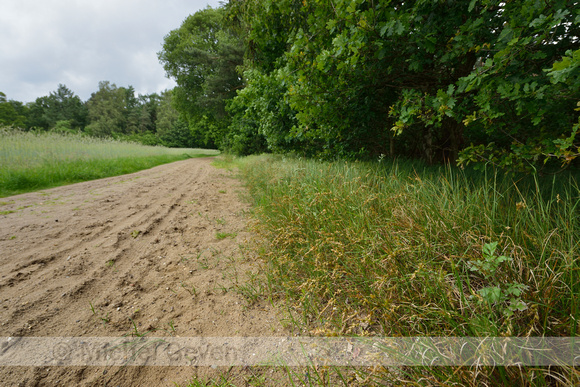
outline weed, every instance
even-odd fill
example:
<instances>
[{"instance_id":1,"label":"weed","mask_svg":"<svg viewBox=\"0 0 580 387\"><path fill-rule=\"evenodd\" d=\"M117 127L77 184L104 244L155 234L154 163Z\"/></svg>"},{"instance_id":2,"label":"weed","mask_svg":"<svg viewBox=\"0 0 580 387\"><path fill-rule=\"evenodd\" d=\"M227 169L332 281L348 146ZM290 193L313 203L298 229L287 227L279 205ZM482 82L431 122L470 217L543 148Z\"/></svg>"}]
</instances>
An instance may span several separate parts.
<instances>
[{"instance_id":1,"label":"weed","mask_svg":"<svg viewBox=\"0 0 580 387\"><path fill-rule=\"evenodd\" d=\"M260 299L267 295L268 291L266 282L261 274L262 273L255 273L249 272L247 274L248 279L241 283L236 280L234 283L233 288L236 292L244 297L251 304L256 302Z\"/></svg>"},{"instance_id":2,"label":"weed","mask_svg":"<svg viewBox=\"0 0 580 387\"><path fill-rule=\"evenodd\" d=\"M197 261L201 268L204 269L204 270L209 268L209 260L208 258L203 256L203 252L200 252L196 258Z\"/></svg>"},{"instance_id":3,"label":"weed","mask_svg":"<svg viewBox=\"0 0 580 387\"><path fill-rule=\"evenodd\" d=\"M192 259L193 257L186 258L185 256L180 255L180 260L182 263L186 263Z\"/></svg>"},{"instance_id":4,"label":"weed","mask_svg":"<svg viewBox=\"0 0 580 387\"><path fill-rule=\"evenodd\" d=\"M8 239L13 240L17 238L17 236L12 236Z\"/></svg>"},{"instance_id":5,"label":"weed","mask_svg":"<svg viewBox=\"0 0 580 387\"><path fill-rule=\"evenodd\" d=\"M168 324L170 328L172 333L175 334L176 334L176 330L174 325L174 321L172 319Z\"/></svg>"},{"instance_id":6,"label":"weed","mask_svg":"<svg viewBox=\"0 0 580 387\"><path fill-rule=\"evenodd\" d=\"M6 210L4 211L0 211L0 215L5 215L16 212L13 210Z\"/></svg>"},{"instance_id":7,"label":"weed","mask_svg":"<svg viewBox=\"0 0 580 387\"><path fill-rule=\"evenodd\" d=\"M230 289L225 286L221 284L217 284L214 289L215 290L219 290L224 294L228 293L228 292Z\"/></svg>"},{"instance_id":8,"label":"weed","mask_svg":"<svg viewBox=\"0 0 580 387\"><path fill-rule=\"evenodd\" d=\"M230 233L218 232L216 233L216 237L218 240L222 240L228 238L232 238L232 239L236 237L237 235L237 233Z\"/></svg>"},{"instance_id":9,"label":"weed","mask_svg":"<svg viewBox=\"0 0 580 387\"><path fill-rule=\"evenodd\" d=\"M139 332L137 325L133 319L131 318L129 318L130 321L132 325L132 329L131 336L134 337L143 337L150 333L149 331L143 332Z\"/></svg>"},{"instance_id":10,"label":"weed","mask_svg":"<svg viewBox=\"0 0 580 387\"><path fill-rule=\"evenodd\" d=\"M93 315L94 316L98 317L101 321L104 327L107 323L109 323L110 322L109 313L108 314L99 316L98 310L96 309L92 303L93 302L89 302L90 308Z\"/></svg>"},{"instance_id":11,"label":"weed","mask_svg":"<svg viewBox=\"0 0 580 387\"><path fill-rule=\"evenodd\" d=\"M218 157L212 162L213 167L229 170L233 170L237 165L236 163L239 159L234 156L229 154L225 154Z\"/></svg>"},{"instance_id":12,"label":"weed","mask_svg":"<svg viewBox=\"0 0 580 387\"><path fill-rule=\"evenodd\" d=\"M208 214L206 213L204 214L203 215L201 211L198 211L198 215L202 218L208 222L211 222Z\"/></svg>"},{"instance_id":13,"label":"weed","mask_svg":"<svg viewBox=\"0 0 580 387\"><path fill-rule=\"evenodd\" d=\"M477 297L478 301L486 304L490 312L494 312L494 307L504 315L509 318L517 311L524 311L529 308L526 303L521 299L523 292L529 290L528 286L518 283L514 283L502 284L497 277L497 271L502 262L509 262L513 260L505 256L496 256L495 253L498 243L499 242L488 243L483 246L483 260L477 260L472 262L468 262L468 266L471 270L479 273L492 284L482 288L477 291L479 297ZM469 299L475 299L476 297L472 295Z\"/></svg>"},{"instance_id":14,"label":"weed","mask_svg":"<svg viewBox=\"0 0 580 387\"><path fill-rule=\"evenodd\" d=\"M226 223L225 219L221 218L215 220L217 224L221 225L225 225Z\"/></svg>"},{"instance_id":15,"label":"weed","mask_svg":"<svg viewBox=\"0 0 580 387\"><path fill-rule=\"evenodd\" d=\"M137 238L140 234L141 232L138 230L134 230L131 232L131 236L134 238Z\"/></svg>"},{"instance_id":16,"label":"weed","mask_svg":"<svg viewBox=\"0 0 580 387\"><path fill-rule=\"evenodd\" d=\"M147 339L146 335L152 331L147 331L143 333L139 332L136 324L133 319L129 318L132 324L132 331L130 334L126 334L117 340L118 344L109 346L106 350L112 353L117 350L121 349L123 356L130 352L131 356L128 356L124 366L126 366L139 357L139 355L151 347L155 348L166 343L166 341L160 338L158 339ZM130 335L133 339L127 339Z\"/></svg>"},{"instance_id":17,"label":"weed","mask_svg":"<svg viewBox=\"0 0 580 387\"><path fill-rule=\"evenodd\" d=\"M225 190L219 190L218 192L222 194L226 194L228 192Z\"/></svg>"},{"instance_id":18,"label":"weed","mask_svg":"<svg viewBox=\"0 0 580 387\"><path fill-rule=\"evenodd\" d=\"M210 379L210 380L203 381L196 378L192 379L186 387L236 387L236 385L231 382L226 378L221 377L223 378L221 378L217 380ZM178 384L177 387L181 387Z\"/></svg>"},{"instance_id":19,"label":"weed","mask_svg":"<svg viewBox=\"0 0 580 387\"><path fill-rule=\"evenodd\" d=\"M181 281L181 286L186 290L193 296L195 297L197 295L197 291L195 287L192 285L188 285L182 282Z\"/></svg>"}]
</instances>

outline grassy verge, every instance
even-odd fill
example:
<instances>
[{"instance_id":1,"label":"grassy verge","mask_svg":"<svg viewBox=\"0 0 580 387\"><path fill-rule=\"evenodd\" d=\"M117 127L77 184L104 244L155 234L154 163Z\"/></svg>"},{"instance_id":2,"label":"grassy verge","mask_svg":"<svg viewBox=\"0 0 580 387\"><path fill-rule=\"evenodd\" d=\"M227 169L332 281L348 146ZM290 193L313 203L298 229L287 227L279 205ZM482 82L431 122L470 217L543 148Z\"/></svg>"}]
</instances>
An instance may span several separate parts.
<instances>
[{"instance_id":1,"label":"grassy verge","mask_svg":"<svg viewBox=\"0 0 580 387\"><path fill-rule=\"evenodd\" d=\"M327 163L261 155L236 161L251 191L260 225L258 230L268 241L261 251L269 266L267 277L272 293L292 302L294 322L307 334L317 335L498 337L503 336L539 336L568 337L577 335L579 322L580 266L580 189L574 177L562 176L540 179L508 176L489 170L482 172L430 167L411 162L377 163ZM372 372L381 382L410 383L475 385L500 383L526 385L574 384L580 382L577 369L563 367L539 368L530 367L430 368L410 367L393 373L383 369Z\"/></svg>"},{"instance_id":2,"label":"grassy verge","mask_svg":"<svg viewBox=\"0 0 580 387\"><path fill-rule=\"evenodd\" d=\"M0 197L84 181L130 173L149 168L162 164L194 157L216 155L218 151L198 149L175 149L146 146L107 139L98 139L76 135L65 135L54 133L31 133L0 129Z\"/></svg>"}]
</instances>

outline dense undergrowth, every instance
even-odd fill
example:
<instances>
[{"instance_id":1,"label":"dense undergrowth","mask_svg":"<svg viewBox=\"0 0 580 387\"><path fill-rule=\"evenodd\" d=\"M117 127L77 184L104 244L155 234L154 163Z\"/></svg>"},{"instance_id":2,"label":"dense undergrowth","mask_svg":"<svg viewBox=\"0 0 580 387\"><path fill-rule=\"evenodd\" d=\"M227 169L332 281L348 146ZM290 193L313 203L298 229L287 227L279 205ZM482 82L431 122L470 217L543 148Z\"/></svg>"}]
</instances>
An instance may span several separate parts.
<instances>
[{"instance_id":1,"label":"dense undergrowth","mask_svg":"<svg viewBox=\"0 0 580 387\"><path fill-rule=\"evenodd\" d=\"M194 157L213 155L220 153L212 150L194 149L181 149L147 146L139 144L108 139L100 139L74 134L24 132L16 130L0 128L0 197L84 181L130 173L167 163Z\"/></svg>"},{"instance_id":2,"label":"dense undergrowth","mask_svg":"<svg viewBox=\"0 0 580 387\"><path fill-rule=\"evenodd\" d=\"M267 276L272 296L284 297L293 305L293 320L301 329L312 335L500 337L570 337L578 334L580 279L580 190L576 179L570 175L543 177L505 175L490 168L482 172L445 167L432 167L405 161L373 163L341 162L328 163L275 156L259 156L236 160L249 187L259 221L258 229L266 241L262 254L268 265ZM419 368L399 369L396 373L374 370L371 376L400 383L479 385L489 383L535 385L574 384L579 382L578 370L564 367Z\"/></svg>"}]
</instances>

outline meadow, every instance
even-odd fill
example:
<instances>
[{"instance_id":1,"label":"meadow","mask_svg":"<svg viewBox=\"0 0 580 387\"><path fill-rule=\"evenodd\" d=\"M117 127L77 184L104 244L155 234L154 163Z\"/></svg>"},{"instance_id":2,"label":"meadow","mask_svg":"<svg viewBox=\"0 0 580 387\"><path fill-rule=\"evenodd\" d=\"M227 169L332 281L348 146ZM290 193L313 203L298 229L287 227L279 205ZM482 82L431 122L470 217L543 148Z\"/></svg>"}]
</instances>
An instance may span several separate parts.
<instances>
[{"instance_id":1,"label":"meadow","mask_svg":"<svg viewBox=\"0 0 580 387\"><path fill-rule=\"evenodd\" d=\"M354 162L329 162L267 155L225 160L224 164L238 166L251 192L249 199L255 204L256 228L265 241L258 250L266 264L262 281L268 284L260 296L284 300L288 306L288 319L303 335L411 337L422 336L462 337L574 337L578 334L580 282L580 190L576 179L569 173L547 176L515 176L487 167L482 171L439 166L435 167L403 160L370 163ZM576 385L580 382L578 369L563 367L403 367L395 369L350 370L368 382L420 385ZM330 385L332 370L314 369L309 373L313 385Z\"/></svg>"},{"instance_id":2,"label":"meadow","mask_svg":"<svg viewBox=\"0 0 580 387\"><path fill-rule=\"evenodd\" d=\"M183 149L147 146L139 144L108 139L102 139L73 134L63 134L52 132L25 132L6 128L0 130L0 198L16 194L84 181L130 173L167 163L194 157L213 156L219 153L218 151L201 149Z\"/></svg>"}]
</instances>

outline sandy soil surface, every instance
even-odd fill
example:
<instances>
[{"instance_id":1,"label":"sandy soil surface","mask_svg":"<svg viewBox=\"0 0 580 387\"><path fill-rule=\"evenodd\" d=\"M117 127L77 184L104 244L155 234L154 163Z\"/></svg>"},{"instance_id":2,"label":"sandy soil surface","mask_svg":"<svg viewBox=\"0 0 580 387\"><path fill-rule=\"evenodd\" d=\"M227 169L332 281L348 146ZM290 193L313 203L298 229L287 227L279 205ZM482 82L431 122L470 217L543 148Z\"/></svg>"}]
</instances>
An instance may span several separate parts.
<instances>
[{"instance_id":1,"label":"sandy soil surface","mask_svg":"<svg viewBox=\"0 0 580 387\"><path fill-rule=\"evenodd\" d=\"M136 331L158 336L194 337L205 336L282 336L289 333L281 326L277 309L264 301L250 304L237 287L260 268L258 262L242 245L253 237L247 226L248 205L239 198L244 189L231 172L214 168L210 157L172 163L141 172L0 199L0 337L87 337L106 336L119 337ZM19 386L87 385L140 386L186 385L192 377L214 374L219 370L196 367L89 367L3 367L0 371L0 384ZM240 376L246 379L254 370L239 369Z\"/></svg>"}]
</instances>

